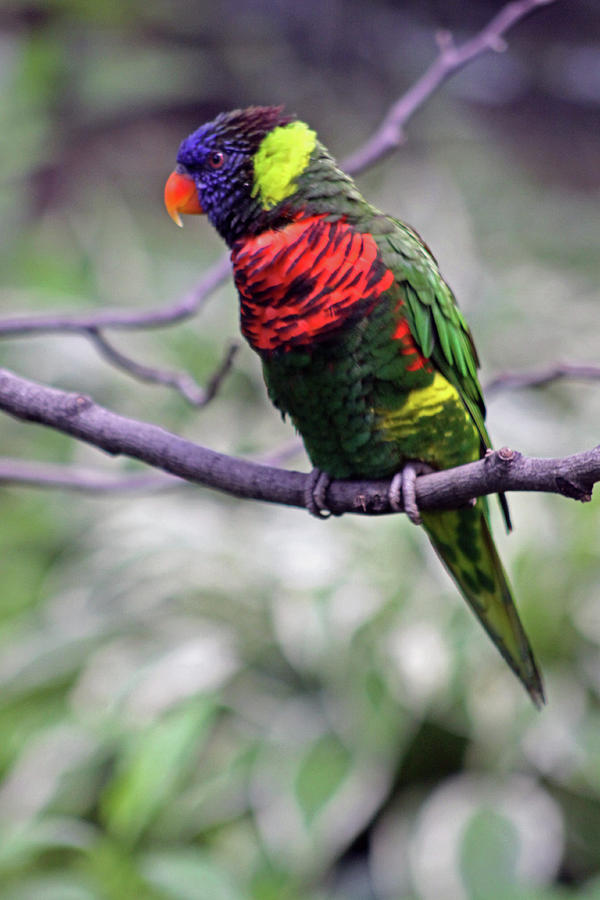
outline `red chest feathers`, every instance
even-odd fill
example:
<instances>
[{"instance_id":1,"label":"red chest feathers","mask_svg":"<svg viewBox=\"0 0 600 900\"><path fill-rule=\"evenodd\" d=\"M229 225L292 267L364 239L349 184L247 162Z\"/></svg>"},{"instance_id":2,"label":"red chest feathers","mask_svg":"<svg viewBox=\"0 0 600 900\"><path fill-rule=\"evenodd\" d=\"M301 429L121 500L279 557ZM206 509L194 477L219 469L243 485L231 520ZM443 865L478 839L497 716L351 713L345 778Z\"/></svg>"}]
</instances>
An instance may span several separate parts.
<instances>
[{"instance_id":1,"label":"red chest feathers","mask_svg":"<svg viewBox=\"0 0 600 900\"><path fill-rule=\"evenodd\" d=\"M391 286L394 274L381 263L375 241L371 235L360 233L343 221L329 222L320 215L300 219L279 230L268 231L235 244L231 255L235 281L240 296L241 326L243 334L254 349L265 354L281 347L307 346L329 335L347 322L367 314L381 294Z\"/></svg>"}]
</instances>

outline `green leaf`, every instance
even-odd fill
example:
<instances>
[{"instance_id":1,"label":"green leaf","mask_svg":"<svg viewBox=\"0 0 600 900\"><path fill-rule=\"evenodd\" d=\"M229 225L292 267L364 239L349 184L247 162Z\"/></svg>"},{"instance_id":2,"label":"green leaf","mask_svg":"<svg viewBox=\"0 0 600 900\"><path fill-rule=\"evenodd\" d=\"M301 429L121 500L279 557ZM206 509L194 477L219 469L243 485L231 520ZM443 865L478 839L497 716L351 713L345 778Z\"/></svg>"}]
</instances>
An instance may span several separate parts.
<instances>
[{"instance_id":1,"label":"green leaf","mask_svg":"<svg viewBox=\"0 0 600 900\"><path fill-rule=\"evenodd\" d=\"M147 856L141 861L141 869L145 878L167 898L174 900L245 900L246 894L242 894L228 874L219 867L203 852L192 850L182 850L170 852L154 853Z\"/></svg>"},{"instance_id":2,"label":"green leaf","mask_svg":"<svg viewBox=\"0 0 600 900\"><path fill-rule=\"evenodd\" d=\"M143 900L164 900L164 895L150 885L140 870L139 859L123 841L114 841L101 839L92 849L81 864L81 868L97 889L95 896L104 900L123 900L123 898L143 898Z\"/></svg>"},{"instance_id":3,"label":"green leaf","mask_svg":"<svg viewBox=\"0 0 600 900\"><path fill-rule=\"evenodd\" d=\"M13 869L31 864L44 854L59 850L85 850L90 848L96 838L96 831L92 825L77 818L45 816L45 818L28 820L24 822L0 827L0 880Z\"/></svg>"},{"instance_id":4,"label":"green leaf","mask_svg":"<svg viewBox=\"0 0 600 900\"><path fill-rule=\"evenodd\" d=\"M12 889L3 890L2 894L3 900L97 900L97 895L83 883L79 876L71 876L67 873L56 874L52 873L47 875L42 874L24 880Z\"/></svg>"},{"instance_id":5,"label":"green leaf","mask_svg":"<svg viewBox=\"0 0 600 900\"><path fill-rule=\"evenodd\" d=\"M516 871L519 852L519 842L516 830L510 821L492 810L482 809L473 815L464 832L460 854L460 866L469 897L489 900L509 896L508 889L513 889L517 883Z\"/></svg>"},{"instance_id":6,"label":"green leaf","mask_svg":"<svg viewBox=\"0 0 600 900\"><path fill-rule=\"evenodd\" d=\"M350 765L350 753L335 735L325 735L314 744L303 759L296 780L296 794L298 802L304 814L307 824L311 823L318 814L339 788L347 775Z\"/></svg>"},{"instance_id":7,"label":"green leaf","mask_svg":"<svg viewBox=\"0 0 600 900\"><path fill-rule=\"evenodd\" d=\"M177 710L139 734L129 747L120 770L104 794L101 805L103 817L110 832L132 843L149 824L163 806L168 802L177 786L182 781L195 757L199 745L207 735L215 710L215 705L211 700L203 702L197 699L193 703Z\"/></svg>"}]
</instances>

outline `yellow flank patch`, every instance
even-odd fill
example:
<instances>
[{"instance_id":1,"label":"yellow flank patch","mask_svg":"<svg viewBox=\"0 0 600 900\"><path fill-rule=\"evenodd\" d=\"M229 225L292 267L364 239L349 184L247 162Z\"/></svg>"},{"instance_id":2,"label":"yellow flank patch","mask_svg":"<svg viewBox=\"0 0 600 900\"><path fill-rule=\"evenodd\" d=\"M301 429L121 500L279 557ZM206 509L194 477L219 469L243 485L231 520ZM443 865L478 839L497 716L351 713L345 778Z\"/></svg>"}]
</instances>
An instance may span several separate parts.
<instances>
[{"instance_id":1,"label":"yellow flank patch","mask_svg":"<svg viewBox=\"0 0 600 900\"><path fill-rule=\"evenodd\" d=\"M259 196L263 208L270 209L295 192L297 179L307 167L310 156L316 144L316 134L303 122L295 121L283 126L278 126L268 133L262 141L254 157L254 182L251 196Z\"/></svg>"},{"instance_id":2,"label":"yellow flank patch","mask_svg":"<svg viewBox=\"0 0 600 900\"><path fill-rule=\"evenodd\" d=\"M381 417L382 431L389 433L389 440L397 440L414 433L422 428L422 418L436 416L451 404L464 411L465 416L469 415L464 408L457 390L438 371L431 384L425 387L411 390L405 401L399 408L391 410L375 410Z\"/></svg>"}]
</instances>

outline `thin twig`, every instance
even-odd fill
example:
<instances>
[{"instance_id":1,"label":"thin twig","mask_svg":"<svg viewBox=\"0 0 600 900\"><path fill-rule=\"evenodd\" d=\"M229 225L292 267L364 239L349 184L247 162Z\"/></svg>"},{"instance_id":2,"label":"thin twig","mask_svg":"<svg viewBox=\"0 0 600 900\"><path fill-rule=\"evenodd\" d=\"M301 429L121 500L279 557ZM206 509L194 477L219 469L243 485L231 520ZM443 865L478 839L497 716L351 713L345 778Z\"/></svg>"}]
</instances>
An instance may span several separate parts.
<instances>
[{"instance_id":1,"label":"thin twig","mask_svg":"<svg viewBox=\"0 0 600 900\"><path fill-rule=\"evenodd\" d=\"M212 488L233 496L305 508L305 491L309 476L227 456L195 444L152 424L123 417L94 403L90 397L49 388L18 376L7 370L0 370L0 408L16 418L49 426L114 455L122 455L145 463L177 477ZM467 504L471 498L501 491L538 491L555 493L583 501L590 500L593 486L600 478L600 447L561 459L543 459L527 458L505 447L479 461L456 468L421 476L416 481L416 497L421 510L461 507ZM344 512L383 514L391 512L389 500L389 481L338 481L331 484L327 493L327 506L338 515Z\"/></svg>"},{"instance_id":2,"label":"thin twig","mask_svg":"<svg viewBox=\"0 0 600 900\"><path fill-rule=\"evenodd\" d=\"M274 466L279 467L303 451L303 445L302 440L298 437L292 437L291 439L275 449L268 451L253 458L262 465Z\"/></svg>"},{"instance_id":3,"label":"thin twig","mask_svg":"<svg viewBox=\"0 0 600 900\"><path fill-rule=\"evenodd\" d=\"M186 482L172 475L165 473L144 472L139 474L117 475L99 470L67 465L26 461L10 458L0 458L0 483L36 487L59 488L97 494L107 494L137 492L146 493L185 486Z\"/></svg>"},{"instance_id":4,"label":"thin twig","mask_svg":"<svg viewBox=\"0 0 600 900\"><path fill-rule=\"evenodd\" d=\"M535 388L549 384L553 381L563 379L596 380L600 379L600 366L568 363L553 363L539 369L513 373L509 372L501 373L494 377L486 386L485 392L487 399L501 391L525 388Z\"/></svg>"},{"instance_id":5,"label":"thin twig","mask_svg":"<svg viewBox=\"0 0 600 900\"><path fill-rule=\"evenodd\" d=\"M225 255L207 270L195 286L176 302L153 310L101 310L85 313L62 313L27 316L17 316L0 319L0 337L15 337L34 333L73 332L80 333L92 329L142 329L157 328L177 323L195 315L214 291L230 274L229 256Z\"/></svg>"},{"instance_id":6,"label":"thin twig","mask_svg":"<svg viewBox=\"0 0 600 900\"><path fill-rule=\"evenodd\" d=\"M236 355L240 348L238 341L230 341L226 348L221 362L210 377L204 390L201 402L197 402L196 405L202 407L210 403L218 392L225 378L231 369Z\"/></svg>"},{"instance_id":7,"label":"thin twig","mask_svg":"<svg viewBox=\"0 0 600 900\"><path fill-rule=\"evenodd\" d=\"M188 372L167 370L137 362L119 350L96 328L89 328L85 332L101 355L112 364L144 382L159 384L175 388L188 402L197 407L204 407L213 399L232 365L234 357L238 349L238 343L231 342L227 347L223 359L208 381L206 388L202 388Z\"/></svg>"},{"instance_id":8,"label":"thin twig","mask_svg":"<svg viewBox=\"0 0 600 900\"><path fill-rule=\"evenodd\" d=\"M507 48L503 37L513 26L542 6L551 4L557 0L516 0L503 7L493 19L475 36L459 46L455 45L450 32L440 32L437 37L439 54L429 67L411 88L390 108L378 129L364 144L342 162L342 168L351 174L356 174L374 165L404 142L404 126L412 116L447 79L475 59L489 51L501 52Z\"/></svg>"}]
</instances>

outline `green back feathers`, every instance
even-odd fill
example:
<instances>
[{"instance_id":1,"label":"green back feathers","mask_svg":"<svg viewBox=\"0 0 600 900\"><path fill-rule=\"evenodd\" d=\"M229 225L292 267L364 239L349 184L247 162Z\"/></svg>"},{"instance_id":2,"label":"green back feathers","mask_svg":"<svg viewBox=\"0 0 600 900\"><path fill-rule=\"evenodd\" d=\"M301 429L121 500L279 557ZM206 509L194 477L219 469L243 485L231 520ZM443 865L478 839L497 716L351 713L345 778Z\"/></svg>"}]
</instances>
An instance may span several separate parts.
<instances>
[{"instance_id":1,"label":"green back feathers","mask_svg":"<svg viewBox=\"0 0 600 900\"><path fill-rule=\"evenodd\" d=\"M485 407L477 375L478 359L470 332L451 291L441 276L435 260L417 234L407 225L392 218L394 229L379 241L384 261L390 266L402 288L412 333L423 354L432 359L437 368L458 391L479 433L484 447L491 443L484 423Z\"/></svg>"},{"instance_id":2,"label":"green back feathers","mask_svg":"<svg viewBox=\"0 0 600 900\"><path fill-rule=\"evenodd\" d=\"M392 269L401 288L412 333L423 354L432 359L439 372L455 387L479 434L482 448L491 448L491 441L485 425L485 405L477 373L479 362L471 334L452 292L441 276L435 259L415 231L400 221L389 217L392 227L378 241L385 263ZM500 493L499 500L507 530L512 528L506 495Z\"/></svg>"}]
</instances>

